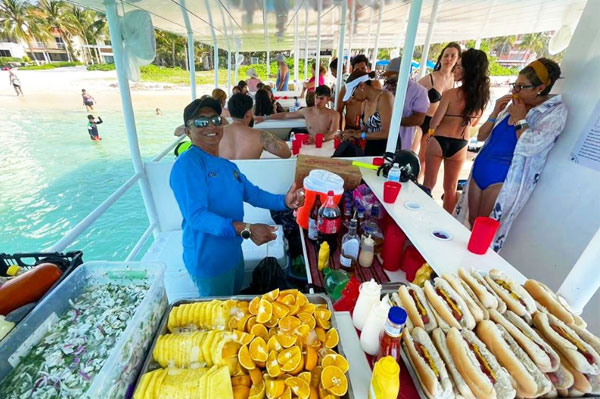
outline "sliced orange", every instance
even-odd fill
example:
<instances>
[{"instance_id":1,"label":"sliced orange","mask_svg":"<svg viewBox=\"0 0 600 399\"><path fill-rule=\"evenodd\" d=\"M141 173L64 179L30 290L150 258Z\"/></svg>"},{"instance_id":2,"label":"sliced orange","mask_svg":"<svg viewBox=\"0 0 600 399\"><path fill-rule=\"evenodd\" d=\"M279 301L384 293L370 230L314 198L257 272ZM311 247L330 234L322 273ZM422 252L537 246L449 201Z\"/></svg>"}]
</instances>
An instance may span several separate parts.
<instances>
[{"instance_id":1,"label":"sliced orange","mask_svg":"<svg viewBox=\"0 0 600 399\"><path fill-rule=\"evenodd\" d=\"M307 313L313 315L316 308L315 304L309 303L304 304L306 305L301 306L299 312Z\"/></svg>"},{"instance_id":2,"label":"sliced orange","mask_svg":"<svg viewBox=\"0 0 600 399\"><path fill-rule=\"evenodd\" d=\"M335 350L327 348L322 348L318 350L319 356L320 358L324 358L328 355L333 354L337 354L337 352Z\"/></svg>"},{"instance_id":3,"label":"sliced orange","mask_svg":"<svg viewBox=\"0 0 600 399\"><path fill-rule=\"evenodd\" d=\"M285 381L281 379L274 379L266 377L265 378L266 395L268 399L272 399L279 398L283 393L286 387Z\"/></svg>"},{"instance_id":4,"label":"sliced orange","mask_svg":"<svg viewBox=\"0 0 600 399\"><path fill-rule=\"evenodd\" d=\"M295 344L297 341L298 337L297 335L289 334L284 332L280 332L277 334L277 338L279 342L284 348L288 348Z\"/></svg>"},{"instance_id":5,"label":"sliced orange","mask_svg":"<svg viewBox=\"0 0 600 399\"><path fill-rule=\"evenodd\" d=\"M229 341L224 344L221 351L221 358L224 360L237 357L238 354L241 347L241 344L238 343L233 341Z\"/></svg>"},{"instance_id":6,"label":"sliced orange","mask_svg":"<svg viewBox=\"0 0 600 399\"><path fill-rule=\"evenodd\" d=\"M321 373L323 368L320 366L316 366L311 372L311 378L310 385L315 387L319 386L320 382Z\"/></svg>"},{"instance_id":7,"label":"sliced orange","mask_svg":"<svg viewBox=\"0 0 600 399\"><path fill-rule=\"evenodd\" d=\"M303 306L308 303L308 299L307 298L302 292L298 291L296 294L296 305L301 306L299 307Z\"/></svg>"},{"instance_id":8,"label":"sliced orange","mask_svg":"<svg viewBox=\"0 0 600 399\"><path fill-rule=\"evenodd\" d=\"M287 372L294 371L299 365L302 361L302 356L301 349L297 346L293 346L289 348L282 351L278 354L277 359L280 365L282 371Z\"/></svg>"},{"instance_id":9,"label":"sliced orange","mask_svg":"<svg viewBox=\"0 0 600 399\"><path fill-rule=\"evenodd\" d=\"M246 332L250 332L252 327L257 323L256 318L256 316L252 316L247 320L246 327Z\"/></svg>"},{"instance_id":10,"label":"sliced orange","mask_svg":"<svg viewBox=\"0 0 600 399\"><path fill-rule=\"evenodd\" d=\"M265 385L262 381L258 384L253 384L250 390L248 399L263 399L265 396Z\"/></svg>"},{"instance_id":11,"label":"sliced orange","mask_svg":"<svg viewBox=\"0 0 600 399\"><path fill-rule=\"evenodd\" d=\"M306 352L305 369L309 371L310 371L316 367L318 359L318 355L317 351L313 348L309 346L306 347Z\"/></svg>"},{"instance_id":12,"label":"sliced orange","mask_svg":"<svg viewBox=\"0 0 600 399\"><path fill-rule=\"evenodd\" d=\"M241 366L247 370L250 370L255 369L256 366L253 360L250 355L249 350L247 345L243 345L240 349L238 353L238 360Z\"/></svg>"},{"instance_id":13,"label":"sliced orange","mask_svg":"<svg viewBox=\"0 0 600 399\"><path fill-rule=\"evenodd\" d=\"M318 390L316 387L312 386L310 386L310 392L309 399L319 399L319 395Z\"/></svg>"},{"instance_id":14,"label":"sliced orange","mask_svg":"<svg viewBox=\"0 0 600 399\"><path fill-rule=\"evenodd\" d=\"M276 351L278 352L282 350L284 348L283 347L278 340L276 336L273 336L269 338L267 342L267 347L269 351L269 352Z\"/></svg>"},{"instance_id":15,"label":"sliced orange","mask_svg":"<svg viewBox=\"0 0 600 399\"><path fill-rule=\"evenodd\" d=\"M302 324L301 320L299 318L292 316L286 316L279 321L279 327L282 331L287 332L291 332L295 330L296 328Z\"/></svg>"},{"instance_id":16,"label":"sliced orange","mask_svg":"<svg viewBox=\"0 0 600 399\"><path fill-rule=\"evenodd\" d=\"M296 376L297 375L304 370L304 364L305 362L303 354L300 358L300 361L296 367L296 368L289 372L292 376Z\"/></svg>"},{"instance_id":17,"label":"sliced orange","mask_svg":"<svg viewBox=\"0 0 600 399\"><path fill-rule=\"evenodd\" d=\"M348 389L348 382L346 376L342 370L335 366L328 366L324 367L321 373L321 385L329 392L334 395L338 396L342 396L346 394Z\"/></svg>"},{"instance_id":18,"label":"sliced orange","mask_svg":"<svg viewBox=\"0 0 600 399\"><path fill-rule=\"evenodd\" d=\"M298 378L300 378L307 382L310 385L312 377L310 372L308 371L307 371L300 373L298 376Z\"/></svg>"},{"instance_id":19,"label":"sliced orange","mask_svg":"<svg viewBox=\"0 0 600 399\"><path fill-rule=\"evenodd\" d=\"M303 379L296 377L290 377L285 380L285 385L289 387L293 394L297 396L300 399L308 399L310 392L310 387L308 382Z\"/></svg>"},{"instance_id":20,"label":"sliced orange","mask_svg":"<svg viewBox=\"0 0 600 399\"><path fill-rule=\"evenodd\" d=\"M262 337L266 342L268 339L268 331L266 327L262 324L255 324L252 328L250 332L250 334L254 335L256 337Z\"/></svg>"},{"instance_id":21,"label":"sliced orange","mask_svg":"<svg viewBox=\"0 0 600 399\"><path fill-rule=\"evenodd\" d=\"M259 310L261 297L259 297L257 296L250 301L248 309L249 313L255 316L258 314Z\"/></svg>"},{"instance_id":22,"label":"sliced orange","mask_svg":"<svg viewBox=\"0 0 600 399\"><path fill-rule=\"evenodd\" d=\"M349 369L349 364L345 357L341 355L336 353L337 354L328 354L322 359L321 364L324 367L331 366L335 366L341 369L345 374Z\"/></svg>"},{"instance_id":23,"label":"sliced orange","mask_svg":"<svg viewBox=\"0 0 600 399\"><path fill-rule=\"evenodd\" d=\"M234 385L236 386L232 386L233 394L233 399L248 399L250 394L250 388L249 386L241 385Z\"/></svg>"},{"instance_id":24,"label":"sliced orange","mask_svg":"<svg viewBox=\"0 0 600 399\"><path fill-rule=\"evenodd\" d=\"M250 376L246 375L242 375L242 376L231 377L231 382L232 386L243 385L249 387L251 386L252 382Z\"/></svg>"},{"instance_id":25,"label":"sliced orange","mask_svg":"<svg viewBox=\"0 0 600 399\"><path fill-rule=\"evenodd\" d=\"M328 320L330 320L331 316L331 311L326 308L317 306L315 310L314 314L317 319Z\"/></svg>"},{"instance_id":26,"label":"sliced orange","mask_svg":"<svg viewBox=\"0 0 600 399\"><path fill-rule=\"evenodd\" d=\"M280 291L278 288L262 295L262 299L263 298L271 302L276 301L276 299L279 297Z\"/></svg>"},{"instance_id":27,"label":"sliced orange","mask_svg":"<svg viewBox=\"0 0 600 399\"><path fill-rule=\"evenodd\" d=\"M267 372L270 377L276 377L280 376L283 372L281 370L279 363L277 359L277 352L273 351L270 351L266 362L266 368Z\"/></svg>"},{"instance_id":28,"label":"sliced orange","mask_svg":"<svg viewBox=\"0 0 600 399\"><path fill-rule=\"evenodd\" d=\"M280 302L286 305L291 305L295 304L296 300L296 296L293 294L289 293L285 294L283 290L278 299L278 302Z\"/></svg>"},{"instance_id":29,"label":"sliced orange","mask_svg":"<svg viewBox=\"0 0 600 399\"><path fill-rule=\"evenodd\" d=\"M267 345L265 341L262 337L259 336L254 338L254 339L250 344L248 348L249 350L249 354L252 360L256 362L265 362L268 356L268 352Z\"/></svg>"},{"instance_id":30,"label":"sliced orange","mask_svg":"<svg viewBox=\"0 0 600 399\"><path fill-rule=\"evenodd\" d=\"M285 305L281 303L277 302L273 302L272 304L273 310L273 315L280 319L286 316L289 312L289 308Z\"/></svg>"},{"instance_id":31,"label":"sliced orange","mask_svg":"<svg viewBox=\"0 0 600 399\"><path fill-rule=\"evenodd\" d=\"M269 334L268 332L269 338L270 338L277 335L278 332L276 328L269 328Z\"/></svg>"},{"instance_id":32,"label":"sliced orange","mask_svg":"<svg viewBox=\"0 0 600 399\"><path fill-rule=\"evenodd\" d=\"M250 314L245 314L241 319L237 321L236 328L236 330L242 331L247 331L246 329L246 325L251 316Z\"/></svg>"},{"instance_id":33,"label":"sliced orange","mask_svg":"<svg viewBox=\"0 0 600 399\"><path fill-rule=\"evenodd\" d=\"M289 387L286 386L286 387L283 394L278 398L280 399L291 399L292 397L291 391Z\"/></svg>"},{"instance_id":34,"label":"sliced orange","mask_svg":"<svg viewBox=\"0 0 600 399\"><path fill-rule=\"evenodd\" d=\"M269 321L271 319L273 311L273 307L269 301L265 299L260 299L259 304L258 312L256 316L258 318L256 319L258 323L265 323Z\"/></svg>"},{"instance_id":35,"label":"sliced orange","mask_svg":"<svg viewBox=\"0 0 600 399\"><path fill-rule=\"evenodd\" d=\"M254 337L253 335L239 330L236 330L232 331L234 341L240 343L238 344L247 345L251 342Z\"/></svg>"},{"instance_id":36,"label":"sliced orange","mask_svg":"<svg viewBox=\"0 0 600 399\"><path fill-rule=\"evenodd\" d=\"M329 320L321 319L322 318L317 318L316 321L318 326L326 330L328 330L330 327L331 329L331 324Z\"/></svg>"},{"instance_id":37,"label":"sliced orange","mask_svg":"<svg viewBox=\"0 0 600 399\"><path fill-rule=\"evenodd\" d=\"M319 399L338 399L338 396L332 394L320 385L318 387L318 395Z\"/></svg>"},{"instance_id":38,"label":"sliced orange","mask_svg":"<svg viewBox=\"0 0 600 399\"><path fill-rule=\"evenodd\" d=\"M275 315L273 314L270 320L265 323L264 325L269 328L272 328L277 326L279 322L279 318Z\"/></svg>"},{"instance_id":39,"label":"sliced orange","mask_svg":"<svg viewBox=\"0 0 600 399\"><path fill-rule=\"evenodd\" d=\"M249 375L252 382L252 385L257 385L265 382L263 380L263 375L261 371L257 368L254 369L248 371Z\"/></svg>"},{"instance_id":40,"label":"sliced orange","mask_svg":"<svg viewBox=\"0 0 600 399\"><path fill-rule=\"evenodd\" d=\"M325 330L321 327L316 327L314 330L316 334L319 341L323 343L326 341L326 334Z\"/></svg>"},{"instance_id":41,"label":"sliced orange","mask_svg":"<svg viewBox=\"0 0 600 399\"><path fill-rule=\"evenodd\" d=\"M331 328L326 334L326 339L324 343L324 345L328 348L332 349L338 345L339 341L339 335L336 329L335 328Z\"/></svg>"},{"instance_id":42,"label":"sliced orange","mask_svg":"<svg viewBox=\"0 0 600 399\"><path fill-rule=\"evenodd\" d=\"M305 312L298 312L297 316L301 321L303 324L309 326L310 329L314 329L316 325L316 321L314 317L310 314Z\"/></svg>"}]
</instances>

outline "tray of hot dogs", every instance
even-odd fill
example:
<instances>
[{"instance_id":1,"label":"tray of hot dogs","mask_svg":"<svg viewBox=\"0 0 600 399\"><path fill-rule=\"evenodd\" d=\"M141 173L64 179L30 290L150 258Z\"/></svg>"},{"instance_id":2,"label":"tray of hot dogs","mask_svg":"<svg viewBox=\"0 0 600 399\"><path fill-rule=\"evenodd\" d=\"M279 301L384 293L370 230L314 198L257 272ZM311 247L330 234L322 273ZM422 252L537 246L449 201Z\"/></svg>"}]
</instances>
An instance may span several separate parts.
<instances>
[{"instance_id":1,"label":"tray of hot dogs","mask_svg":"<svg viewBox=\"0 0 600 399\"><path fill-rule=\"evenodd\" d=\"M587 331L585 321L571 312L547 286L535 280L528 280L522 287L500 271L492 270L485 275L473 270L469 271L461 268L456 275L444 275L425 282L423 288L413 284L401 285L396 292L388 293L393 303L404 308L409 315L402 338L402 358L422 398L437 399L464 398L469 399L558 398L584 397L600 399L600 339Z\"/></svg>"}]
</instances>

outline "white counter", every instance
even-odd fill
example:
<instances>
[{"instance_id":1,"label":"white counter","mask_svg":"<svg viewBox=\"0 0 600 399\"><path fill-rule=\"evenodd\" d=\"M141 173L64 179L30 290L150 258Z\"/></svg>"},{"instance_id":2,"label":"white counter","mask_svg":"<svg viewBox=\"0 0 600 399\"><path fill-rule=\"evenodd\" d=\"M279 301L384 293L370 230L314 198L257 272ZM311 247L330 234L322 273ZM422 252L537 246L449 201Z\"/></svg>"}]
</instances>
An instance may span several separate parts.
<instances>
[{"instance_id":1,"label":"white counter","mask_svg":"<svg viewBox=\"0 0 600 399\"><path fill-rule=\"evenodd\" d=\"M316 148L314 144L306 144L302 146L300 150L300 154L307 155L326 157L331 157L334 152L334 141L330 140L323 143L322 148ZM276 159L279 158L270 153L263 151L260 159ZM287 141L288 146L291 150L291 141ZM291 157L295 157L294 155Z\"/></svg>"},{"instance_id":2,"label":"white counter","mask_svg":"<svg viewBox=\"0 0 600 399\"><path fill-rule=\"evenodd\" d=\"M286 128L284 129L299 128L306 128L306 122L304 118L300 118L298 119L294 119L276 120L272 119L266 120L260 123L257 123L253 126L258 129L262 129L266 130L273 129L279 129Z\"/></svg>"}]
</instances>

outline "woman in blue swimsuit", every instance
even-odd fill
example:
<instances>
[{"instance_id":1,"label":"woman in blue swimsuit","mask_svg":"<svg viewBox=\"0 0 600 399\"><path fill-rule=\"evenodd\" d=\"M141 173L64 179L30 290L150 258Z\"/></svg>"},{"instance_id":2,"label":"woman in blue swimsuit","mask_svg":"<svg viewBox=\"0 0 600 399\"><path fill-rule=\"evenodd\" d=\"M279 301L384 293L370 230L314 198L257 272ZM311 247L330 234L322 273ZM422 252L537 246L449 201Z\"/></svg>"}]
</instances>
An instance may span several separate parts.
<instances>
[{"instance_id":1,"label":"woman in blue swimsuit","mask_svg":"<svg viewBox=\"0 0 600 399\"><path fill-rule=\"evenodd\" d=\"M490 96L488 62L486 54L482 50L470 49L463 52L454 69L455 80L463 82L460 87L448 90L443 94L439 105L432 119L430 127L435 133L429 137L426 149L426 164L424 185L431 190L435 187L440 166L444 161L444 178L443 185L444 191L443 206L449 213L453 212L457 199L457 186L458 178L466 157L470 126L476 125L489 100Z\"/></svg>"}]
</instances>

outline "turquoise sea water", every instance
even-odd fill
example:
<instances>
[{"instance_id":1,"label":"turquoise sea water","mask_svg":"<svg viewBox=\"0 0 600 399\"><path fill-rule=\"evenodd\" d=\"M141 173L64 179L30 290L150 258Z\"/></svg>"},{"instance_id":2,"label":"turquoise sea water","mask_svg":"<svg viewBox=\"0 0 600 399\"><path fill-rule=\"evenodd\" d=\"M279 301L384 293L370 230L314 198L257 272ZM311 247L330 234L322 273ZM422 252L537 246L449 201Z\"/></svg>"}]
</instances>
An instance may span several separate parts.
<instances>
[{"instance_id":1,"label":"turquoise sea water","mask_svg":"<svg viewBox=\"0 0 600 399\"><path fill-rule=\"evenodd\" d=\"M98 125L102 142L92 142L87 133L86 113L80 110L68 112L56 111L7 109L2 111L0 127L0 224L0 253L37 252L52 245L103 201L134 173L129 153L122 112L99 112L105 123ZM148 226L148 222L139 188L136 184L80 237L70 248L84 250L84 260L123 260ZM160 117L150 110L136 111L136 120L141 152L144 159L150 159L160 152L174 139L172 132L180 123L181 112L166 112Z\"/></svg>"}]
</instances>

